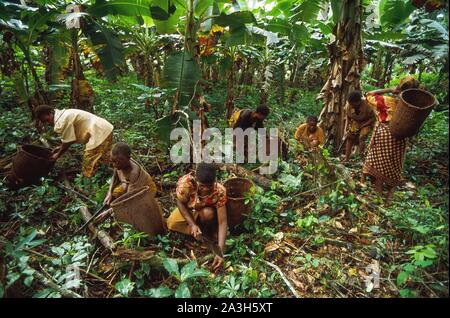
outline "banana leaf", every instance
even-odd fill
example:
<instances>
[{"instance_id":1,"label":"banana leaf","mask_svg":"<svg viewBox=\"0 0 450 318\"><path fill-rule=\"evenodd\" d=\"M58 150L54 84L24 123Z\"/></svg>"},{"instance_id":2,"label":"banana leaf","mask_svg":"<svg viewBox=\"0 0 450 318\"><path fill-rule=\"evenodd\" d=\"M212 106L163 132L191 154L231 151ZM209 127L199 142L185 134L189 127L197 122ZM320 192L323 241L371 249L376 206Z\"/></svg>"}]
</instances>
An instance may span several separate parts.
<instances>
[{"instance_id":1,"label":"banana leaf","mask_svg":"<svg viewBox=\"0 0 450 318\"><path fill-rule=\"evenodd\" d=\"M168 57L165 63L163 71L163 78L162 83L164 88L176 88L179 92L179 105L184 106L188 105L194 93L196 85L201 78L201 70L198 64L190 53L184 50L183 51L174 53Z\"/></svg>"},{"instance_id":2,"label":"banana leaf","mask_svg":"<svg viewBox=\"0 0 450 318\"><path fill-rule=\"evenodd\" d=\"M124 49L119 39L113 31L101 25L94 22L84 23L83 30L93 45L94 49L100 60L104 69L104 72L107 78L114 81L119 73L120 67L125 66Z\"/></svg>"}]
</instances>

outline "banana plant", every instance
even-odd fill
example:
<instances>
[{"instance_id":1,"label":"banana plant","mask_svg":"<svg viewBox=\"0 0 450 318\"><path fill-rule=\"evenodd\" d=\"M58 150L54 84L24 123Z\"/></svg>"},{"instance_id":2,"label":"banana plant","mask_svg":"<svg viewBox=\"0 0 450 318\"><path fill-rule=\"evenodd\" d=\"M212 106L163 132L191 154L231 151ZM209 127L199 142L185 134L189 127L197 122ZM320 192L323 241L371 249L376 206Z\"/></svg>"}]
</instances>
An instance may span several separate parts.
<instances>
[{"instance_id":1,"label":"banana plant","mask_svg":"<svg viewBox=\"0 0 450 318\"><path fill-rule=\"evenodd\" d=\"M183 23L179 24L179 30L184 33L184 47L182 51L175 52L168 57L164 65L162 85L166 88L174 88L178 90L176 104L171 120L167 118L163 118L159 121L160 135L169 135L170 122L180 122L179 114L175 114L175 108L179 107L183 113L188 115L189 119L200 118L203 130L207 125L205 114L207 104L202 97L201 87L204 82L199 64L200 56L200 45L198 41L198 31L209 31L214 24L229 29L227 44L230 48L248 39L249 32L245 24L257 22L252 13L248 11L234 11L234 7L225 6L223 1L214 0L158 1L154 0L152 4L152 18L154 19L157 31L162 32L174 29L169 26L174 16L178 16Z\"/></svg>"},{"instance_id":2,"label":"banana plant","mask_svg":"<svg viewBox=\"0 0 450 318\"><path fill-rule=\"evenodd\" d=\"M38 40L40 33L47 29L47 22L57 13L47 7L33 7L24 5L18 0L4 1L0 3L0 26L10 32L14 35L14 45L23 52L24 60L33 79L35 91L33 102L31 100L31 95L28 91L28 105L32 108L34 104L48 103L49 101L42 82L37 74L33 56L36 52L33 48L33 43Z\"/></svg>"}]
</instances>

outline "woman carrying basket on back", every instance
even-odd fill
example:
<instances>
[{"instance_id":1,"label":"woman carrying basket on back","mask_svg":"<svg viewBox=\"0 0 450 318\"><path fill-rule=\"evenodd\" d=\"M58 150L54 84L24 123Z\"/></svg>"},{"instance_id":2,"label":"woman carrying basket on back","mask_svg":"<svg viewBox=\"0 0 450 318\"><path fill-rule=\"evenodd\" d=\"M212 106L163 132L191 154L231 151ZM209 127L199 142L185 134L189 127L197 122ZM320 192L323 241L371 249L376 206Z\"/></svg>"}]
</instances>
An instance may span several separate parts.
<instances>
[{"instance_id":1,"label":"woman carrying basket on back","mask_svg":"<svg viewBox=\"0 0 450 318\"><path fill-rule=\"evenodd\" d=\"M396 88L381 89L366 93L366 101L369 106L373 108L376 114L377 122L368 149L362 172L361 183L365 182L366 176L370 176L374 178L375 190L382 195L384 183L388 189L385 204L389 205L392 199L396 186L401 183L402 172L406 149L406 139L397 139L392 135L389 123L390 123L398 101L397 95L406 89L419 88L419 82L410 76L406 76ZM387 92L393 94L393 96L386 96Z\"/></svg>"}]
</instances>

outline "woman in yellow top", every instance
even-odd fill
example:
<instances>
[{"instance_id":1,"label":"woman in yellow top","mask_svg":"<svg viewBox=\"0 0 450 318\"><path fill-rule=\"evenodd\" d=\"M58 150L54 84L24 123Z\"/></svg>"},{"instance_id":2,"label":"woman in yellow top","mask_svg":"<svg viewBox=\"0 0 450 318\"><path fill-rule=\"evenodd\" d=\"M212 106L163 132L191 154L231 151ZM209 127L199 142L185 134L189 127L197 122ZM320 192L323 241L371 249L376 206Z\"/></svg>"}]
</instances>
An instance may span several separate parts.
<instances>
[{"instance_id":1,"label":"woman in yellow top","mask_svg":"<svg viewBox=\"0 0 450 318\"><path fill-rule=\"evenodd\" d=\"M391 133L389 123L392 118L393 113L397 104L397 97L382 95L388 93L396 95L405 89L416 88L420 85L414 78L408 76L401 81L399 85L395 88L377 90L367 93L366 98L367 103L375 111L377 119L377 123L369 145L367 154L362 173L361 182L364 183L367 175L375 178L375 188L377 192L382 193L384 183L388 188L388 193L386 199L386 205L389 205L392 199L395 188L401 181L402 176L402 172L406 149L406 139L399 140L393 137Z\"/></svg>"},{"instance_id":2,"label":"woman in yellow top","mask_svg":"<svg viewBox=\"0 0 450 318\"><path fill-rule=\"evenodd\" d=\"M35 108L34 112L36 116L40 121L54 126L54 131L61 136L61 145L54 150L51 159L56 160L60 158L68 149L73 143L85 144L85 150L83 158L83 166L82 171L84 176L90 178L94 173L100 162L109 163L109 154L112 144L112 137L113 125L106 120L91 113L78 109L55 109L47 105L41 105Z\"/></svg>"},{"instance_id":3,"label":"woman in yellow top","mask_svg":"<svg viewBox=\"0 0 450 318\"><path fill-rule=\"evenodd\" d=\"M295 133L295 139L305 144L309 148L320 146L318 145L323 146L325 142L325 137L322 128L317 126L318 120L317 116L309 116L307 119L307 123L300 125L297 129Z\"/></svg>"}]
</instances>

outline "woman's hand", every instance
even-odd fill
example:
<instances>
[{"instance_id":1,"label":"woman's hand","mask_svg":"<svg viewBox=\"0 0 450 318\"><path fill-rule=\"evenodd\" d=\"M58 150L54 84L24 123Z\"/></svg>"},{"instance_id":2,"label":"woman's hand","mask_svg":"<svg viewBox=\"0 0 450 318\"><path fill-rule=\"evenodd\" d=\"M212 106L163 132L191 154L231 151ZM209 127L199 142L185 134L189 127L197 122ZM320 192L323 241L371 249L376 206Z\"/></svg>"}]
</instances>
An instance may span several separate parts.
<instances>
[{"instance_id":1,"label":"woman's hand","mask_svg":"<svg viewBox=\"0 0 450 318\"><path fill-rule=\"evenodd\" d=\"M59 159L61 150L61 146L59 146L53 149L51 154L49 158L50 160L55 161L58 159Z\"/></svg>"},{"instance_id":2,"label":"woman's hand","mask_svg":"<svg viewBox=\"0 0 450 318\"><path fill-rule=\"evenodd\" d=\"M56 153L52 153L51 157L50 155L50 160L55 161L59 159L60 155L60 153L58 152L54 152Z\"/></svg>"},{"instance_id":3,"label":"woman's hand","mask_svg":"<svg viewBox=\"0 0 450 318\"><path fill-rule=\"evenodd\" d=\"M103 202L104 205L109 205L111 202L112 198L112 194L110 193L108 193L105 198Z\"/></svg>"},{"instance_id":4,"label":"woman's hand","mask_svg":"<svg viewBox=\"0 0 450 318\"><path fill-rule=\"evenodd\" d=\"M198 226L196 225L192 225L191 228L191 235L193 235L195 239L200 240L201 238L202 232Z\"/></svg>"}]
</instances>

